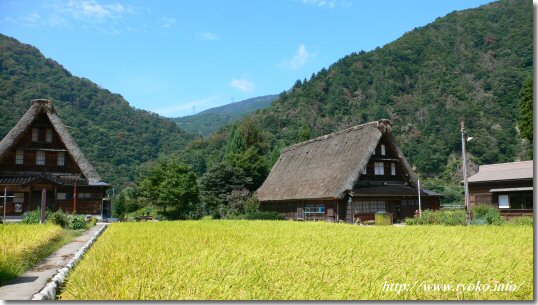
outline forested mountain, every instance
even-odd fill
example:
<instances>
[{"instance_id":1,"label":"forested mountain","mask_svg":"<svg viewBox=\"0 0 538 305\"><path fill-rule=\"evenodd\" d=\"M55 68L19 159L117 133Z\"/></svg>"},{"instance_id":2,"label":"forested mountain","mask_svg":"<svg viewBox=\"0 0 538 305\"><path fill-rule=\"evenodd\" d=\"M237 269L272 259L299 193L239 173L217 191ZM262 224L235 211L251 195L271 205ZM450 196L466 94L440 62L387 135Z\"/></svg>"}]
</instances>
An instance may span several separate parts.
<instances>
[{"instance_id":1,"label":"forested mountain","mask_svg":"<svg viewBox=\"0 0 538 305\"><path fill-rule=\"evenodd\" d=\"M533 73L533 13L532 1L498 1L474 9L454 12L427 25L410 31L395 41L369 52L363 51L346 56L327 69L323 69L308 80L297 81L291 91L282 93L270 108L260 111L248 117L249 125L260 130L267 149L261 153L268 158L269 169L285 146L351 126L383 118L390 118L398 142L408 159L424 177L442 175L448 162L461 152L460 119L465 119L469 135L475 138L469 143L468 150L479 164L512 161L519 158L525 159L530 145L522 141L517 129L519 95L524 79ZM223 160L224 152L234 140L237 128L232 126L204 140L196 140L181 156L201 171Z\"/></svg>"},{"instance_id":2,"label":"forested mountain","mask_svg":"<svg viewBox=\"0 0 538 305\"><path fill-rule=\"evenodd\" d=\"M172 119L175 122L184 130L191 133L206 136L235 121L257 110L268 108L279 95L266 95L228 104L222 106L211 108L196 114Z\"/></svg>"},{"instance_id":3,"label":"forested mountain","mask_svg":"<svg viewBox=\"0 0 538 305\"><path fill-rule=\"evenodd\" d=\"M146 111L134 109L122 96L101 88L89 80L73 76L59 64L53 60L45 58L36 47L21 43L9 37L0 34L0 118L0 138L4 137L30 106L30 99L45 98L52 100L60 116L83 151L101 175L105 181L121 187L124 181L134 181L137 165L156 158L161 154L176 151L183 147L192 137L184 132L174 123L165 118Z\"/></svg>"}]
</instances>

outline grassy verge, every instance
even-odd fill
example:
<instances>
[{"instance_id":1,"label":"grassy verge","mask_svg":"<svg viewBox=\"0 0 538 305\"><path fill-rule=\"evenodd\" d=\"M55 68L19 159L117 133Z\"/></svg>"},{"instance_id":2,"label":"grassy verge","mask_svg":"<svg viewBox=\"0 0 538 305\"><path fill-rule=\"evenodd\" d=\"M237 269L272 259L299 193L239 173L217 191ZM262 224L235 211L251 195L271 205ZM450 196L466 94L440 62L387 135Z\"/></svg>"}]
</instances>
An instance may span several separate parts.
<instances>
[{"instance_id":1,"label":"grassy verge","mask_svg":"<svg viewBox=\"0 0 538 305\"><path fill-rule=\"evenodd\" d=\"M91 300L460 300L527 300L533 298L533 228L529 226L443 226L365 227L337 224L277 221L192 221L129 223L112 224L91 249L69 277L60 299Z\"/></svg>"},{"instance_id":2,"label":"grassy verge","mask_svg":"<svg viewBox=\"0 0 538 305\"><path fill-rule=\"evenodd\" d=\"M76 237L81 235L82 230L62 230L60 226L49 224L42 225L12 224L0 225L0 286L19 276L50 255L64 245L72 240Z\"/></svg>"}]
</instances>

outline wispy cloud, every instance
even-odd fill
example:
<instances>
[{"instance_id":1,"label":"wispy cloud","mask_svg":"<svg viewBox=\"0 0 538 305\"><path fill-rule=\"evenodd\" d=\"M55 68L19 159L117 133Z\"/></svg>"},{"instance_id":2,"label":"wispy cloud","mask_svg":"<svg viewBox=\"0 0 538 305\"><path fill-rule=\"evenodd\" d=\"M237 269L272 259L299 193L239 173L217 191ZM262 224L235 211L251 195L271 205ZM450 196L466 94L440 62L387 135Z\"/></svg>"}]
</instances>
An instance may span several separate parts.
<instances>
[{"instance_id":1,"label":"wispy cloud","mask_svg":"<svg viewBox=\"0 0 538 305\"><path fill-rule=\"evenodd\" d=\"M134 10L132 6L124 4L118 2L110 4L102 4L95 0L70 0L66 1L59 1L53 2L52 7L57 16L68 19L82 21L88 23L103 23L111 20L115 20L123 17L133 12Z\"/></svg>"},{"instance_id":2,"label":"wispy cloud","mask_svg":"<svg viewBox=\"0 0 538 305\"><path fill-rule=\"evenodd\" d=\"M198 38L198 39L203 40L218 40L219 38L219 37L216 33L210 32L201 32L197 34Z\"/></svg>"},{"instance_id":3,"label":"wispy cloud","mask_svg":"<svg viewBox=\"0 0 538 305\"><path fill-rule=\"evenodd\" d=\"M41 15L40 15L37 13L33 12L20 18L26 25L31 26L38 26L41 24L42 20Z\"/></svg>"},{"instance_id":4,"label":"wispy cloud","mask_svg":"<svg viewBox=\"0 0 538 305\"><path fill-rule=\"evenodd\" d=\"M305 4L328 9L332 9L338 6L350 6L352 1L348 0L302 0L302 3Z\"/></svg>"},{"instance_id":5,"label":"wispy cloud","mask_svg":"<svg viewBox=\"0 0 538 305\"><path fill-rule=\"evenodd\" d=\"M255 90L255 86L253 82L247 79L233 79L230 81L230 85L234 88L246 93L251 92L252 92Z\"/></svg>"},{"instance_id":6,"label":"wispy cloud","mask_svg":"<svg viewBox=\"0 0 538 305\"><path fill-rule=\"evenodd\" d=\"M132 6L118 2L112 3L103 3L96 0L54 0L56 1L43 2L43 7L40 8L39 13L32 11L17 17L13 16L4 19L5 20L19 25L35 27L36 26L43 26L64 27L68 28L81 27L88 29L95 29L109 33L116 33L124 31L127 28L120 22L127 17L134 14L135 10Z\"/></svg>"},{"instance_id":7,"label":"wispy cloud","mask_svg":"<svg viewBox=\"0 0 538 305\"><path fill-rule=\"evenodd\" d=\"M287 68L289 69L296 70L304 66L307 62L313 55L312 53L307 50L305 45L304 44L300 44L296 53L291 59L282 61L278 66L282 68Z\"/></svg>"},{"instance_id":8,"label":"wispy cloud","mask_svg":"<svg viewBox=\"0 0 538 305\"><path fill-rule=\"evenodd\" d=\"M176 23L176 19L175 18L163 17L162 19L161 17L162 27L164 28L168 28L172 26L172 25Z\"/></svg>"}]
</instances>

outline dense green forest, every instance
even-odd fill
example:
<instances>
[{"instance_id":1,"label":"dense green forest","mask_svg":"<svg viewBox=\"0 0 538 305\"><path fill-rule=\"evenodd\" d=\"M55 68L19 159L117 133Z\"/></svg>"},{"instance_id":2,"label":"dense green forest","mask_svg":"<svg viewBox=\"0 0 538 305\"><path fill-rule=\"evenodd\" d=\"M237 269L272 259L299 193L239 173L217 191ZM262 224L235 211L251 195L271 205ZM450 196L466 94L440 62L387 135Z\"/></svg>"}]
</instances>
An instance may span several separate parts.
<instances>
[{"instance_id":1,"label":"dense green forest","mask_svg":"<svg viewBox=\"0 0 538 305\"><path fill-rule=\"evenodd\" d=\"M59 64L53 60L45 58L37 48L0 34L0 107L4 110L0 112L0 138L4 137L30 106L30 100L38 98L46 98L52 100L62 119L83 151L104 179L116 187L122 187L125 181L134 181L138 165L156 158L160 155L179 150L193 137L187 134L167 119L146 111L134 109L122 96L101 88L89 80L73 76Z\"/></svg>"},{"instance_id":2,"label":"dense green forest","mask_svg":"<svg viewBox=\"0 0 538 305\"><path fill-rule=\"evenodd\" d=\"M191 133L204 136L207 136L217 131L223 127L246 116L248 114L260 109L264 109L270 107L273 101L277 99L278 95L266 95L228 104L221 106L208 109L194 115L175 118L170 119L175 122L184 130Z\"/></svg>"}]
</instances>

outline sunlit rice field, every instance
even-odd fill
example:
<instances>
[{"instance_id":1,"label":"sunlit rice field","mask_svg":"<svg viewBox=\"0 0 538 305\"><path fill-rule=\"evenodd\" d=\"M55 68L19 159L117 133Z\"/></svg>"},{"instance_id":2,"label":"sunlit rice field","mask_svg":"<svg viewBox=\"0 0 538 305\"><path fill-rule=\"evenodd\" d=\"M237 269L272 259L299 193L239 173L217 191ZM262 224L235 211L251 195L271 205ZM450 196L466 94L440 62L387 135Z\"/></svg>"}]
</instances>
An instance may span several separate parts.
<instances>
[{"instance_id":1,"label":"sunlit rice field","mask_svg":"<svg viewBox=\"0 0 538 305\"><path fill-rule=\"evenodd\" d=\"M13 278L21 274L33 264L36 262L36 259L43 250L56 240L60 238L62 234L62 228L56 225L48 224L43 225L17 224L5 224L0 226L0 285Z\"/></svg>"},{"instance_id":2,"label":"sunlit rice field","mask_svg":"<svg viewBox=\"0 0 538 305\"><path fill-rule=\"evenodd\" d=\"M138 299L149 300L274 300L429 299L533 299L533 228L529 226L483 226L461 227L426 226L394 227L363 227L341 224L277 221L182 221L173 222L119 223L111 225L99 239L69 277L60 299L103 300Z\"/></svg>"}]
</instances>

